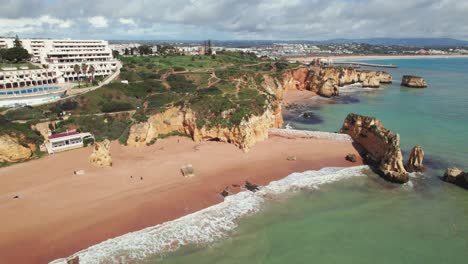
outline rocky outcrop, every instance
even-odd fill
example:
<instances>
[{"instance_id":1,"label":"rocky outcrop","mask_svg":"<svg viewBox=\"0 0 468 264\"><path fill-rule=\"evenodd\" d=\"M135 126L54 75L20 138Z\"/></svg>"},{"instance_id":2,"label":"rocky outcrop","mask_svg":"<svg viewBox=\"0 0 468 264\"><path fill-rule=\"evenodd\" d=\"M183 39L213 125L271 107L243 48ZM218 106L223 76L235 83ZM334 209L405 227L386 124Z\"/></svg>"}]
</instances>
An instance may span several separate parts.
<instances>
[{"instance_id":1,"label":"rocky outcrop","mask_svg":"<svg viewBox=\"0 0 468 264\"><path fill-rule=\"evenodd\" d=\"M403 165L403 158L400 147L400 138L398 134L394 135L378 120L376 118L363 116L351 113L347 117L344 122L341 131L351 136L355 142L361 146L360 153L367 162L377 168L384 178L390 181L400 183L405 183L409 181L408 174Z\"/></svg>"},{"instance_id":2,"label":"rocky outcrop","mask_svg":"<svg viewBox=\"0 0 468 264\"><path fill-rule=\"evenodd\" d=\"M285 90L310 90L310 76L314 71L309 68L305 67L301 67L301 68L286 71L283 75L283 82L282 84Z\"/></svg>"},{"instance_id":3,"label":"rocky outcrop","mask_svg":"<svg viewBox=\"0 0 468 264\"><path fill-rule=\"evenodd\" d=\"M392 83L392 77L389 73L381 71L376 71L360 70L362 71L358 71L359 78L359 82L363 82L363 87L373 87L375 88L380 86L380 84L387 84Z\"/></svg>"},{"instance_id":4,"label":"rocky outcrop","mask_svg":"<svg viewBox=\"0 0 468 264\"><path fill-rule=\"evenodd\" d=\"M272 110L269 106L261 116L251 116L250 118L242 120L238 126L228 127L214 126L212 127L204 126L200 128L197 125L196 115L192 110L174 107L169 109L164 112L151 116L147 122L137 124L131 127L127 145L132 146L142 146L147 144L160 135L176 132L188 135L196 142L215 140L233 144L245 151L249 151L252 146L257 142L262 141L268 138L268 129L276 127L282 127L283 123L282 116L281 105L276 110Z\"/></svg>"},{"instance_id":5,"label":"rocky outcrop","mask_svg":"<svg viewBox=\"0 0 468 264\"><path fill-rule=\"evenodd\" d=\"M468 173L462 171L457 168L448 168L445 173L443 179L444 181L455 184L463 188L468 189Z\"/></svg>"},{"instance_id":6,"label":"rocky outcrop","mask_svg":"<svg viewBox=\"0 0 468 264\"><path fill-rule=\"evenodd\" d=\"M297 69L289 70L284 73L282 77L283 81L283 85L286 89L309 90L326 97L337 96L339 87L356 83L362 83L363 87L370 87L377 88L383 83L392 83L392 76L386 72L380 71L357 70L353 68L335 67L314 67L308 68L304 67Z\"/></svg>"},{"instance_id":7,"label":"rocky outcrop","mask_svg":"<svg viewBox=\"0 0 468 264\"><path fill-rule=\"evenodd\" d=\"M412 88L426 88L427 86L427 84L425 80L421 77L416 76L404 75L402 78L402 80L401 85L404 86Z\"/></svg>"},{"instance_id":8,"label":"rocky outcrop","mask_svg":"<svg viewBox=\"0 0 468 264\"><path fill-rule=\"evenodd\" d=\"M92 164L99 167L111 167L112 165L112 160L110 152L110 141L106 139L102 142L95 143L94 145L93 152L90 156L89 159Z\"/></svg>"},{"instance_id":9,"label":"rocky outcrop","mask_svg":"<svg viewBox=\"0 0 468 264\"><path fill-rule=\"evenodd\" d=\"M318 94L323 96L326 97L338 96L339 95L338 86L335 80L330 78L323 82L319 87Z\"/></svg>"},{"instance_id":10,"label":"rocky outcrop","mask_svg":"<svg viewBox=\"0 0 468 264\"><path fill-rule=\"evenodd\" d=\"M20 144L17 139L8 135L0 135L0 162L12 163L24 161L29 159L33 156L33 152L31 148L26 147Z\"/></svg>"},{"instance_id":11,"label":"rocky outcrop","mask_svg":"<svg viewBox=\"0 0 468 264\"><path fill-rule=\"evenodd\" d=\"M408 172L423 172L425 171L425 167L423 166L424 152L421 147L422 146L415 146L411 151L409 160L408 161L405 167Z\"/></svg>"},{"instance_id":12,"label":"rocky outcrop","mask_svg":"<svg viewBox=\"0 0 468 264\"><path fill-rule=\"evenodd\" d=\"M233 144L246 152L256 143L264 140L268 138L268 130L271 128L281 128L283 125L283 118L281 100L285 91L288 87L292 89L303 89L300 87L296 87L296 83L291 79L287 82L282 81L267 74L263 75L262 90L273 98L268 101L264 113L260 115L253 115L244 119L237 125L231 127L223 126L214 126L204 125L200 128L197 124L197 114L187 107L172 107L161 113L154 114L145 122L133 125L130 129L129 137L127 141L127 145L137 147L146 145L162 135L174 133L189 135L196 142L207 141L214 140ZM307 69L304 71L298 70L294 75L297 79L307 78L301 74L307 74ZM227 109L221 116L228 115L234 109Z\"/></svg>"}]
</instances>

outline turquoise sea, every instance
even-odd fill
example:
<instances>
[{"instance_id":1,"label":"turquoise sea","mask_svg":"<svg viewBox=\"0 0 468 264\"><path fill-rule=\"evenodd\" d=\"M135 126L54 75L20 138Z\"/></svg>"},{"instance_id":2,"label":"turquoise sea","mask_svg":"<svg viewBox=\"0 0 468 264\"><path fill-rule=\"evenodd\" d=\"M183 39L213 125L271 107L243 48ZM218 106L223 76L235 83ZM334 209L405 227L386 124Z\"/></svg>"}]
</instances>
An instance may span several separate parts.
<instances>
[{"instance_id":1,"label":"turquoise sea","mask_svg":"<svg viewBox=\"0 0 468 264\"><path fill-rule=\"evenodd\" d=\"M468 263L468 191L443 182L439 178L448 166L457 166L468 171L468 58L452 58L448 59L419 59L375 60L371 62L398 65L399 69L385 69L394 76L394 83L375 90L346 93L336 99L315 101L286 112L286 122L298 129L327 131L334 132L339 130L346 115L350 112L378 117L392 132L400 133L405 160L412 145L421 145L426 153L428 170L425 174L411 179L411 184L403 186L390 184L374 175L352 178L333 183L323 185L317 190L305 190L290 198L271 202L259 213L241 220L239 227L227 238L203 247L195 246L182 248L174 253L153 261L159 263L359 263ZM400 87L399 83L403 74L419 75L425 78L429 85L428 89L412 89ZM300 115L306 111L312 112L312 118L305 119Z\"/></svg>"}]
</instances>

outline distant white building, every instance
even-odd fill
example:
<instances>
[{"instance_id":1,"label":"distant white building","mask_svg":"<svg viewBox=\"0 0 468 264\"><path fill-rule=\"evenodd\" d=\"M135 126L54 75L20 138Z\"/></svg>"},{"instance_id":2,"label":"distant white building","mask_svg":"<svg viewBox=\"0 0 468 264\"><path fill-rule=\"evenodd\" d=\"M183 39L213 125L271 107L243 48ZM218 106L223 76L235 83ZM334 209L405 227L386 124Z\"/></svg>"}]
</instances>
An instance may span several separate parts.
<instances>
[{"instance_id":1,"label":"distant white building","mask_svg":"<svg viewBox=\"0 0 468 264\"><path fill-rule=\"evenodd\" d=\"M73 81L79 78L111 75L117 68L117 62L112 55L112 51L109 47L108 42L103 40L82 40L60 39L21 39L22 46L32 55L32 61L40 64L47 65L49 69L63 73L63 77L65 81ZM0 48L10 48L14 46L14 38L0 38ZM84 64L88 65L88 70L85 72L76 73L74 69L75 65L82 65ZM93 66L94 72L89 71L91 65Z\"/></svg>"}]
</instances>

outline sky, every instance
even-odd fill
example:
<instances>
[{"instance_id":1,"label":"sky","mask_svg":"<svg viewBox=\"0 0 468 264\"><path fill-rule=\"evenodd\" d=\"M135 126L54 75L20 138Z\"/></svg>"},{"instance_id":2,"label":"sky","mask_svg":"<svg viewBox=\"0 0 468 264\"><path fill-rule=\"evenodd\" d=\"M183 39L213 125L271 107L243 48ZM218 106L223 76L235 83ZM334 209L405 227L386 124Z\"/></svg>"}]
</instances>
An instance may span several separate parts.
<instances>
[{"instance_id":1,"label":"sky","mask_svg":"<svg viewBox=\"0 0 468 264\"><path fill-rule=\"evenodd\" d=\"M403 37L447 37L468 40L468 0L0 0L0 36L40 37L55 38L71 38L125 40L201 40L206 39L229 40L279 40L320 40L340 38Z\"/></svg>"}]
</instances>

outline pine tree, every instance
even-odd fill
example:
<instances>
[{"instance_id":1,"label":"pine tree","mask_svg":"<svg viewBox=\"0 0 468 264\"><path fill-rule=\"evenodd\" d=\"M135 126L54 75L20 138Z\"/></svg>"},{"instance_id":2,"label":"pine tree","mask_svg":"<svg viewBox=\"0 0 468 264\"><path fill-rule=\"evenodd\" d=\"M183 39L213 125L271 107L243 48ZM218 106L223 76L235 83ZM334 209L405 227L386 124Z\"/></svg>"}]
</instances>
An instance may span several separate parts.
<instances>
[{"instance_id":1,"label":"pine tree","mask_svg":"<svg viewBox=\"0 0 468 264\"><path fill-rule=\"evenodd\" d=\"M22 48L22 45L20 40L17 34L14 41L14 47L17 48Z\"/></svg>"}]
</instances>

